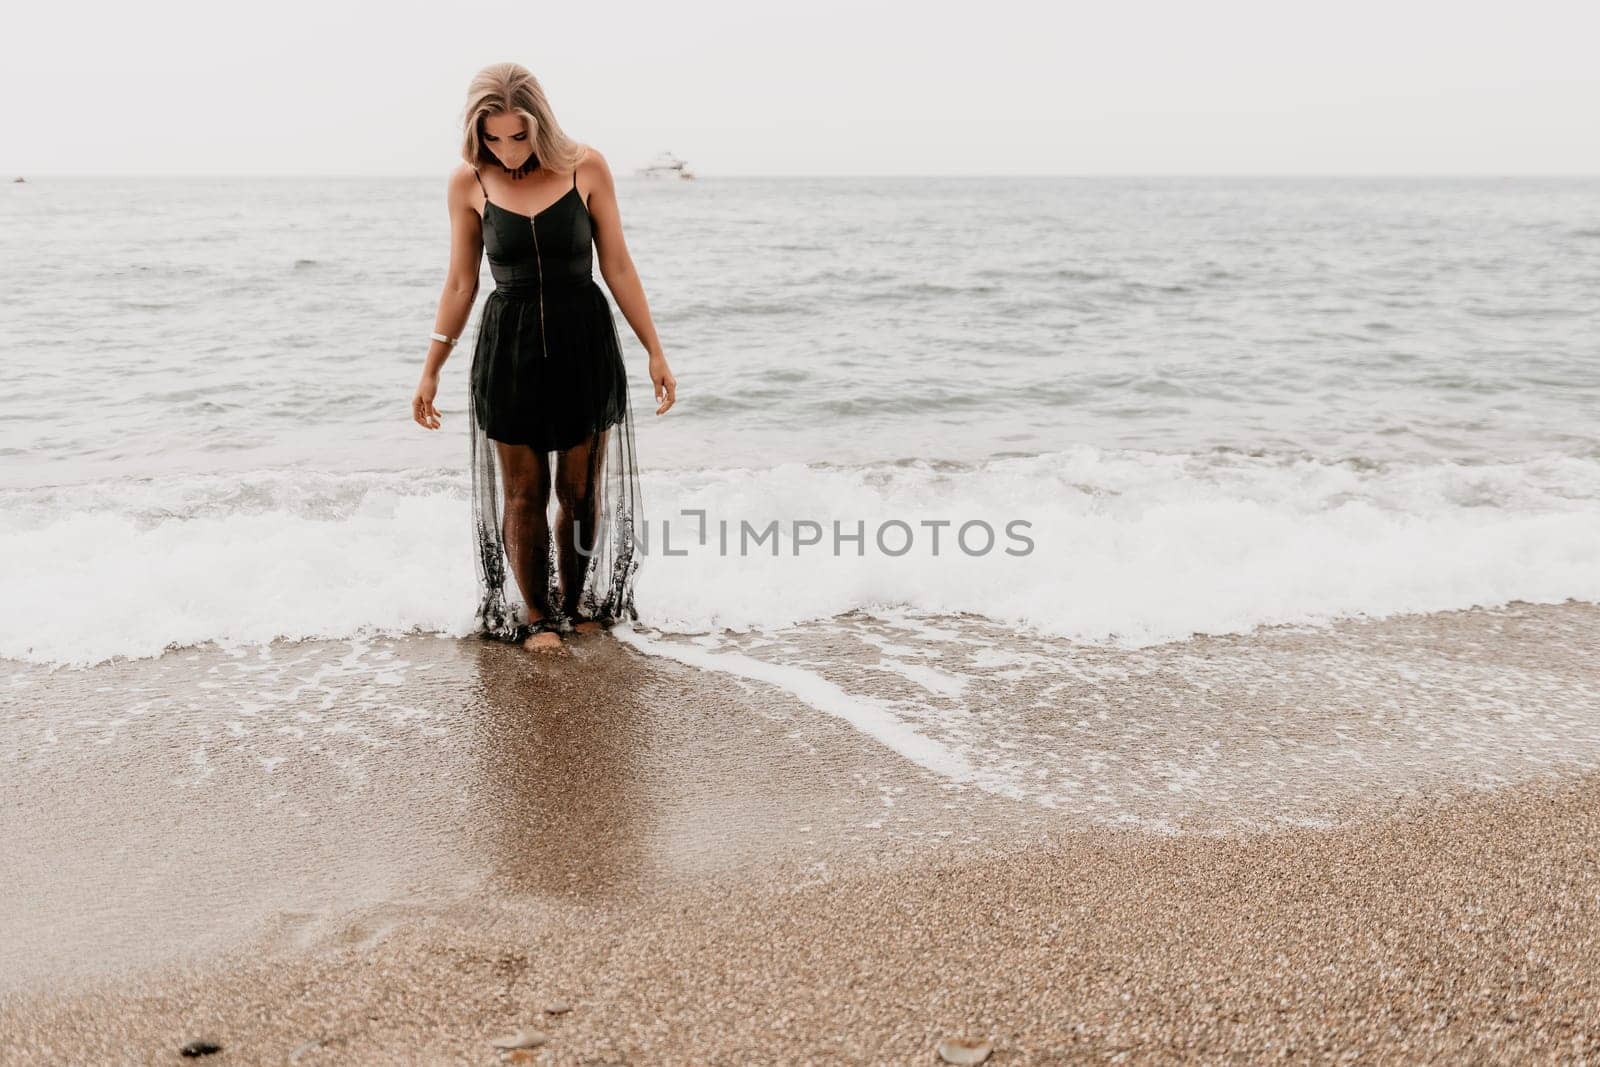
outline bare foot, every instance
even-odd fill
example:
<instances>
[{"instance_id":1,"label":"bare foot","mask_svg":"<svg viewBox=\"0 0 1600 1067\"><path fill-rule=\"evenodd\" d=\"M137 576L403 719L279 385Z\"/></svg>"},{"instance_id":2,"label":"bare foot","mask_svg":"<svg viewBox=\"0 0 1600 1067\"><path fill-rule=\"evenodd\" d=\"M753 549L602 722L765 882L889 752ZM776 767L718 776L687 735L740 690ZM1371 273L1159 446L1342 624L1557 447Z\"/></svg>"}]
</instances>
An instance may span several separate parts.
<instances>
[{"instance_id":1,"label":"bare foot","mask_svg":"<svg viewBox=\"0 0 1600 1067\"><path fill-rule=\"evenodd\" d=\"M564 654L566 650L559 634L547 631L534 634L524 639L523 646L526 650L543 653L553 653Z\"/></svg>"},{"instance_id":2,"label":"bare foot","mask_svg":"<svg viewBox=\"0 0 1600 1067\"><path fill-rule=\"evenodd\" d=\"M522 643L524 648L530 651L545 653L555 652L564 654L566 650L560 634L553 630L536 630L524 639Z\"/></svg>"}]
</instances>

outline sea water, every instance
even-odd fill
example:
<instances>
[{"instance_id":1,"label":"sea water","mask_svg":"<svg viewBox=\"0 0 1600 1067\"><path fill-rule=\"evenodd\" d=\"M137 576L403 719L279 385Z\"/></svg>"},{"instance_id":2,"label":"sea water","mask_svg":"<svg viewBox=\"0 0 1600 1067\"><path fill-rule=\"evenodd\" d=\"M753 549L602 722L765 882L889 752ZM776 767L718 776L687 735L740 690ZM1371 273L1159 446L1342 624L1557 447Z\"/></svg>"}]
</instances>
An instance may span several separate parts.
<instances>
[{"instance_id":1,"label":"sea water","mask_svg":"<svg viewBox=\"0 0 1600 1067\"><path fill-rule=\"evenodd\" d=\"M1600 596L1600 179L901 178L709 179L685 183L617 179L622 225L679 391L675 408L658 418L644 351L617 309L631 383L647 539L637 589L641 628L662 634L786 627L852 613L968 615L1046 636L1135 647L1262 626ZM464 410L478 304L441 378L439 431L415 425L409 412L445 274L449 237L444 164L435 178L31 179L0 192L0 339L9 376L0 416L0 657L57 665L159 655L177 646L409 632L466 635L475 605Z\"/></svg>"}]
</instances>

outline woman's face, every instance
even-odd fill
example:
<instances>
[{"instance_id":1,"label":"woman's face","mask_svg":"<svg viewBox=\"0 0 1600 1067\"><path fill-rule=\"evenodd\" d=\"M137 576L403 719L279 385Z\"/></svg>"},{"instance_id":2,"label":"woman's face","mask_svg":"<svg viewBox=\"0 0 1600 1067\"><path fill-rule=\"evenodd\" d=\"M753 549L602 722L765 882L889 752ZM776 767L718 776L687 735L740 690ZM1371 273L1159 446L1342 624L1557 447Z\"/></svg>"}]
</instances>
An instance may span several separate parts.
<instances>
[{"instance_id":1,"label":"woman's face","mask_svg":"<svg viewBox=\"0 0 1600 1067\"><path fill-rule=\"evenodd\" d=\"M516 114L499 113L485 116L482 123L482 138L489 151L508 169L515 169L527 161L533 154L533 144L522 117Z\"/></svg>"}]
</instances>

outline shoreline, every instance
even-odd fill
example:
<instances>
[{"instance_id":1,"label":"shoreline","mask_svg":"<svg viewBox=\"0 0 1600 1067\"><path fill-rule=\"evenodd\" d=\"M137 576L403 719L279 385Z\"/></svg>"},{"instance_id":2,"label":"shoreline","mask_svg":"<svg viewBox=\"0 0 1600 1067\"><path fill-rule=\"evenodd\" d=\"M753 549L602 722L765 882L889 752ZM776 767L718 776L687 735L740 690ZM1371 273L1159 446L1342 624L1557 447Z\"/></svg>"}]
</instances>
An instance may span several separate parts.
<instances>
[{"instance_id":1,"label":"shoreline","mask_svg":"<svg viewBox=\"0 0 1600 1067\"><path fill-rule=\"evenodd\" d=\"M1600 1033L1588 1020L1600 982L1600 683L1594 669L1600 607L1572 602L1280 629L1137 650L1054 648L962 620L843 620L773 644L753 634L678 642L713 666L699 668L598 635L554 661L496 643L412 638L303 642L244 652L195 649L78 672L30 672L1 716L0 865L21 888L0 925L0 1062L149 1062L211 1033L232 1062L494 1063L488 1038L528 1021L552 1037L530 1062L928 1062L940 1036L990 1037L996 1064L1125 1057L1146 1061L1340 1052L1561 1060L1600 1053ZM1076 807L1043 766L1083 781L1091 758L1102 772ZM890 715L913 734L874 735L861 708ZM574 1010L544 1019L538 1005L554 996ZM966 761L968 780L949 775L940 753Z\"/></svg>"}]
</instances>

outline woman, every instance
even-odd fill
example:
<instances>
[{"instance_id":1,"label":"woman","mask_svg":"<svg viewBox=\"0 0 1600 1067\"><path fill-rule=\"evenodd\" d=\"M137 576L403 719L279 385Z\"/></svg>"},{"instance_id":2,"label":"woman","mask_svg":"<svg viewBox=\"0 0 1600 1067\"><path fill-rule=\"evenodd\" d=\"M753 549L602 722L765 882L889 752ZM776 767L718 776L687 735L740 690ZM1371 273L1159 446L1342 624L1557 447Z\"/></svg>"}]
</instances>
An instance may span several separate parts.
<instances>
[{"instance_id":1,"label":"woman","mask_svg":"<svg viewBox=\"0 0 1600 1067\"><path fill-rule=\"evenodd\" d=\"M610 169L600 152L570 140L556 121L539 82L520 64L502 63L485 68L471 82L465 122L464 161L451 175L447 196L452 233L449 269L420 383L413 400L413 419L428 430L442 422L434 404L440 371L476 301L481 256L486 250L496 285L484 302L474 349L468 410L479 587L477 622L482 633L539 650L564 650L563 632L592 632L625 617L635 618L635 524L641 521L631 413L620 343L606 296L592 278L591 244L598 247L601 275L646 351L660 416L674 404L676 383L663 354L624 238ZM509 603L504 586L507 560L524 602ZM558 506L553 524L548 511L552 488Z\"/></svg>"}]
</instances>

